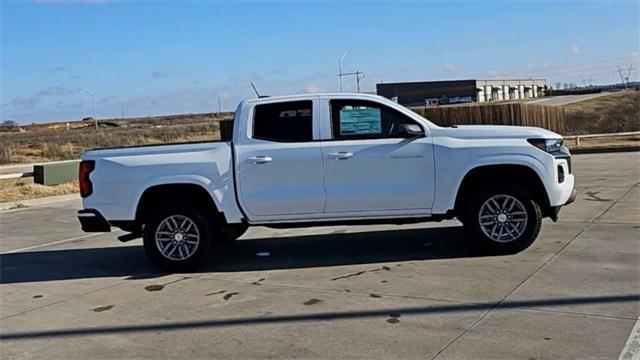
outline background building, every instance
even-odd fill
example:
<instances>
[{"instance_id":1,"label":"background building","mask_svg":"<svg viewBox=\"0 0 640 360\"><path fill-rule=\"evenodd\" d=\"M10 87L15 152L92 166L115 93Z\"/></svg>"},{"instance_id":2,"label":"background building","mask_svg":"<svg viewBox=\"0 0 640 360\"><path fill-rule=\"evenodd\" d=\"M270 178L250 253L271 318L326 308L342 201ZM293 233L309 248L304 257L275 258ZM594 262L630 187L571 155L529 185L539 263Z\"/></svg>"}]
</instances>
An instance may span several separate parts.
<instances>
[{"instance_id":1,"label":"background building","mask_svg":"<svg viewBox=\"0 0 640 360\"><path fill-rule=\"evenodd\" d=\"M403 105L412 106L475 102L481 102L532 98L543 96L547 87L545 79L513 79L511 80L463 80L416 82L390 83L376 84L377 94L394 100Z\"/></svg>"}]
</instances>

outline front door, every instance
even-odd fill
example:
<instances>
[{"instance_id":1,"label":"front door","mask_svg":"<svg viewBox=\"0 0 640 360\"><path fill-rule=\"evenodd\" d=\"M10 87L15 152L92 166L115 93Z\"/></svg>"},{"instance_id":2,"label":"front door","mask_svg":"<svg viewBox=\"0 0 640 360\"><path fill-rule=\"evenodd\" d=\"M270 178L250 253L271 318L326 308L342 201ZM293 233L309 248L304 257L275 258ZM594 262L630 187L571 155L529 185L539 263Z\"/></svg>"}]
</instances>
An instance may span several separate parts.
<instances>
[{"instance_id":1,"label":"front door","mask_svg":"<svg viewBox=\"0 0 640 360\"><path fill-rule=\"evenodd\" d=\"M325 208L326 213L377 212L373 215L394 214L424 209L427 214L432 206L434 191L434 164L432 142L426 136L409 138L399 128L404 124L414 124L425 128L414 120L394 109L372 101L335 99L330 101L331 130L333 139L329 141L323 141L322 150L327 198Z\"/></svg>"},{"instance_id":2,"label":"front door","mask_svg":"<svg viewBox=\"0 0 640 360\"><path fill-rule=\"evenodd\" d=\"M312 100L260 104L256 105L252 113L248 131L250 135L236 146L236 161L239 198L250 220L269 220L288 215L314 214L323 212L325 196L323 184L322 159L320 143L313 141L314 126Z\"/></svg>"}]
</instances>

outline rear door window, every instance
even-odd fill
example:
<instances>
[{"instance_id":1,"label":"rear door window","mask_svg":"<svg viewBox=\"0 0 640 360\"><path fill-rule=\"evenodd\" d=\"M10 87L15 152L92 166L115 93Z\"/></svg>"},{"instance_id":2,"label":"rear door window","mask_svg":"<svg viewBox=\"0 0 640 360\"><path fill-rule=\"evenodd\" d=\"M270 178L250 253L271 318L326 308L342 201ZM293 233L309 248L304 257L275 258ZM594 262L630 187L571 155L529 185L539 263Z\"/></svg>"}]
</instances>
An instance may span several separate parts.
<instances>
[{"instance_id":1,"label":"rear door window","mask_svg":"<svg viewBox=\"0 0 640 360\"><path fill-rule=\"evenodd\" d=\"M255 106L253 124L253 138L263 140L275 142L309 142L313 140L313 136L312 101L310 100L301 101L285 102L259 105Z\"/></svg>"}]
</instances>

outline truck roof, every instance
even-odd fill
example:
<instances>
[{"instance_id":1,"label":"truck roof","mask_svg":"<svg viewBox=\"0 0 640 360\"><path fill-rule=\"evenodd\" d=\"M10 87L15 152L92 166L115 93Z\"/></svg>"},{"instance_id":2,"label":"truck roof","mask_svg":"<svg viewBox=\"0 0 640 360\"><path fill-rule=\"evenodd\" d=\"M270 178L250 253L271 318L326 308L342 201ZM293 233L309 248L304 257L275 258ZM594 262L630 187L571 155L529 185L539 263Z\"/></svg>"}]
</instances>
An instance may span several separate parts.
<instances>
[{"instance_id":1,"label":"truck roof","mask_svg":"<svg viewBox=\"0 0 640 360\"><path fill-rule=\"evenodd\" d=\"M378 100L382 99L389 100L381 96L372 94L356 93L337 92L335 93L322 93L300 94L284 95L264 97L260 98L248 99L243 100L241 104L267 103L274 102L292 100L297 100L312 99L321 97L336 98L347 98L351 99L374 100L372 99Z\"/></svg>"}]
</instances>

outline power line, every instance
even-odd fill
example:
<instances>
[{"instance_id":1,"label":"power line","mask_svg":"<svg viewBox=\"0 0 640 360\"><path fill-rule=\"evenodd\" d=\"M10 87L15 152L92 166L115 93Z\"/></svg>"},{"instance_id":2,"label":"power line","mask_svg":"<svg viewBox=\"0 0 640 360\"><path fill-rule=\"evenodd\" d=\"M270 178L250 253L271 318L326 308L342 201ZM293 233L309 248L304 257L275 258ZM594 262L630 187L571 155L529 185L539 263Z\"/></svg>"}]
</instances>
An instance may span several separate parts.
<instances>
[{"instance_id":1,"label":"power line","mask_svg":"<svg viewBox=\"0 0 640 360\"><path fill-rule=\"evenodd\" d=\"M629 55L627 56L604 59L583 63L562 65L554 66L542 66L526 68L526 69L521 68L517 68L507 69L505 73L512 74L525 74L529 73L534 70L539 72L551 70L571 68L575 68L590 65L611 62L618 62L622 60L636 58L640 58L640 56L636 55Z\"/></svg>"},{"instance_id":2,"label":"power line","mask_svg":"<svg viewBox=\"0 0 640 360\"><path fill-rule=\"evenodd\" d=\"M603 71L591 73L589 75L594 81L598 79L602 79L606 76L611 81L616 81L612 78L616 76L615 71L607 70L608 71ZM572 81L578 82L583 80L585 76L576 76L578 75L570 77L562 77L554 79L553 78L549 79L551 83L566 82L574 82ZM632 69L631 74L637 73L637 69Z\"/></svg>"},{"instance_id":3,"label":"power line","mask_svg":"<svg viewBox=\"0 0 640 360\"><path fill-rule=\"evenodd\" d=\"M558 71L538 72L533 75L529 74L528 77L541 77L550 76L558 74L565 75L563 74L578 73L584 73L591 72L596 70L605 69L613 69L613 64L611 65L603 65L584 68L577 68L570 70Z\"/></svg>"}]
</instances>

